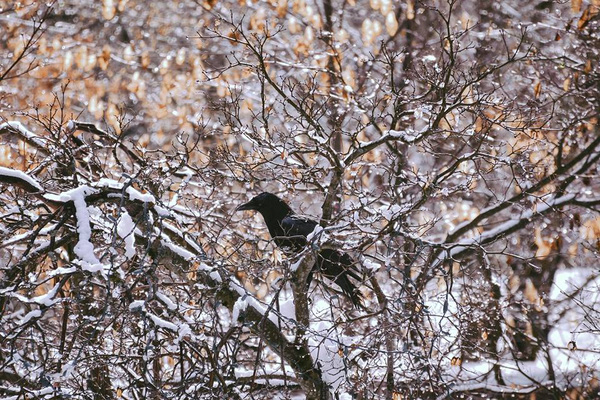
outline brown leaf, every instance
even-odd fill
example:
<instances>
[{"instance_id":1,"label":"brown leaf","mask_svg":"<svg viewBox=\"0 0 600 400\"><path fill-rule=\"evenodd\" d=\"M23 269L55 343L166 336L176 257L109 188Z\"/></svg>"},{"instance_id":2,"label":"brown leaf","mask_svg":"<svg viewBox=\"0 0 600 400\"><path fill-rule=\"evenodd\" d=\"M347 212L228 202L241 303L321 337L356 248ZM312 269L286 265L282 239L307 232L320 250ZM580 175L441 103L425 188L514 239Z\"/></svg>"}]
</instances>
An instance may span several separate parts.
<instances>
[{"instance_id":1,"label":"brown leaf","mask_svg":"<svg viewBox=\"0 0 600 400\"><path fill-rule=\"evenodd\" d=\"M110 20L115 17L116 11L116 5L113 0L105 0L103 2L102 11L102 15L106 20Z\"/></svg>"},{"instance_id":2,"label":"brown leaf","mask_svg":"<svg viewBox=\"0 0 600 400\"><path fill-rule=\"evenodd\" d=\"M387 32L389 36L394 36L398 29L399 25L397 20L393 11L390 11L387 15L385 24Z\"/></svg>"},{"instance_id":3,"label":"brown leaf","mask_svg":"<svg viewBox=\"0 0 600 400\"><path fill-rule=\"evenodd\" d=\"M585 28L591 19L592 17L590 6L588 6L584 11L577 24L577 29L581 31Z\"/></svg>"},{"instance_id":4,"label":"brown leaf","mask_svg":"<svg viewBox=\"0 0 600 400\"><path fill-rule=\"evenodd\" d=\"M109 45L105 45L99 58L98 59L98 64L101 69L101 70L105 71L107 68L110 60L110 56L111 52Z\"/></svg>"},{"instance_id":5,"label":"brown leaf","mask_svg":"<svg viewBox=\"0 0 600 400\"><path fill-rule=\"evenodd\" d=\"M541 83L539 80L534 87L534 94L535 98L539 98L539 97L541 93Z\"/></svg>"},{"instance_id":6,"label":"brown leaf","mask_svg":"<svg viewBox=\"0 0 600 400\"><path fill-rule=\"evenodd\" d=\"M414 0L409 0L407 3L406 14L406 18L409 20L411 20L415 18L415 13Z\"/></svg>"},{"instance_id":7,"label":"brown leaf","mask_svg":"<svg viewBox=\"0 0 600 400\"><path fill-rule=\"evenodd\" d=\"M582 0L572 0L571 3L571 10L573 14L576 14L580 12L581 8Z\"/></svg>"},{"instance_id":8,"label":"brown leaf","mask_svg":"<svg viewBox=\"0 0 600 400\"><path fill-rule=\"evenodd\" d=\"M530 279L527 279L526 282L524 292L524 296L530 303L535 304L539 301L540 297L537 289L533 283Z\"/></svg>"}]
</instances>

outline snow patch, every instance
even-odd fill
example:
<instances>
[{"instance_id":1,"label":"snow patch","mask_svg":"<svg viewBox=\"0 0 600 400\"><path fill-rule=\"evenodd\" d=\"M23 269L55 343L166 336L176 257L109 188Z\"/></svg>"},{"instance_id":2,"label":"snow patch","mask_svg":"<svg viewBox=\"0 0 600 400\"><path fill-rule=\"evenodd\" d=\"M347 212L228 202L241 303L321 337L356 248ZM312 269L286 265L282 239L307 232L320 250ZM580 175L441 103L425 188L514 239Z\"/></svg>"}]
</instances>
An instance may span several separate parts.
<instances>
[{"instance_id":1,"label":"snow patch","mask_svg":"<svg viewBox=\"0 0 600 400\"><path fill-rule=\"evenodd\" d=\"M155 203L156 201L154 196L149 193L142 193L134 188L130 186L126 189L127 194L128 193L131 200L137 200L141 201L145 203Z\"/></svg>"},{"instance_id":2,"label":"snow patch","mask_svg":"<svg viewBox=\"0 0 600 400\"><path fill-rule=\"evenodd\" d=\"M34 318L38 318L41 317L42 313L41 310L37 309L39 310L33 310L28 313L23 317L19 323L20 326L24 325Z\"/></svg>"},{"instance_id":3,"label":"snow patch","mask_svg":"<svg viewBox=\"0 0 600 400\"><path fill-rule=\"evenodd\" d=\"M131 302L129 306L129 310L136 310L140 311L145 309L145 301L143 300L136 300L132 302Z\"/></svg>"},{"instance_id":4,"label":"snow patch","mask_svg":"<svg viewBox=\"0 0 600 400\"><path fill-rule=\"evenodd\" d=\"M184 260L189 261L190 261L196 258L195 254L187 250L182 247L175 244L169 240L167 239L162 239L161 242L162 245L168 248L176 254L183 258Z\"/></svg>"},{"instance_id":5,"label":"snow patch","mask_svg":"<svg viewBox=\"0 0 600 400\"><path fill-rule=\"evenodd\" d=\"M76 209L77 227L77 231L79 236L79 240L74 249L75 254L83 261L89 264L100 264L99 260L95 257L93 244L90 241L91 235L90 216L85 199L86 196L96 193L98 191L85 185L84 185L77 188L60 194L60 199L63 201L72 201Z\"/></svg>"},{"instance_id":6,"label":"snow patch","mask_svg":"<svg viewBox=\"0 0 600 400\"><path fill-rule=\"evenodd\" d=\"M33 178L25 173L21 171L8 168L4 167L0 167L0 175L5 176L17 178L26 182L40 191L44 191L43 187Z\"/></svg>"},{"instance_id":7,"label":"snow patch","mask_svg":"<svg viewBox=\"0 0 600 400\"><path fill-rule=\"evenodd\" d=\"M21 135L34 143L38 146L42 147L46 147L46 144L44 140L26 128L21 122L15 121L7 121L7 122L0 124L0 130L7 128L13 129L18 131Z\"/></svg>"},{"instance_id":8,"label":"snow patch","mask_svg":"<svg viewBox=\"0 0 600 400\"><path fill-rule=\"evenodd\" d=\"M121 214L117 223L117 234L124 240L125 244L125 255L127 259L131 259L136 253L135 248L135 225L130 215L123 209L122 214Z\"/></svg>"},{"instance_id":9,"label":"snow patch","mask_svg":"<svg viewBox=\"0 0 600 400\"><path fill-rule=\"evenodd\" d=\"M178 309L177 305L165 294L159 291L157 293L156 291L156 296L166 305L168 309L174 311Z\"/></svg>"},{"instance_id":10,"label":"snow patch","mask_svg":"<svg viewBox=\"0 0 600 400\"><path fill-rule=\"evenodd\" d=\"M242 313L246 310L248 306L248 302L246 300L246 296L243 296L238 298L233 307L232 312L232 323L236 325L240 316L240 313Z\"/></svg>"},{"instance_id":11,"label":"snow patch","mask_svg":"<svg viewBox=\"0 0 600 400\"><path fill-rule=\"evenodd\" d=\"M152 320L154 324L165 329L166 329L170 330L174 332L178 332L178 326L175 324L159 317L157 315L147 312L146 315Z\"/></svg>"},{"instance_id":12,"label":"snow patch","mask_svg":"<svg viewBox=\"0 0 600 400\"><path fill-rule=\"evenodd\" d=\"M59 284L56 284L52 289L45 294L32 298L31 300L36 303L44 306L49 307L55 304L59 300L54 299L59 288Z\"/></svg>"}]
</instances>

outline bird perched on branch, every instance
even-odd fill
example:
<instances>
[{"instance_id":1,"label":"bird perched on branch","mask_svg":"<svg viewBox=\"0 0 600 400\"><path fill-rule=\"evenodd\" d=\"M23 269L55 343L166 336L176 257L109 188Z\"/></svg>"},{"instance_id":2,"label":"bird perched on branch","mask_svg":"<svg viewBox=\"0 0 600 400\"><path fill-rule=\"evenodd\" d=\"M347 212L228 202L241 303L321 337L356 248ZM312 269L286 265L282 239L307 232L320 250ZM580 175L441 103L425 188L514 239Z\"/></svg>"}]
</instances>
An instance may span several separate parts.
<instances>
[{"instance_id":1,"label":"bird perched on branch","mask_svg":"<svg viewBox=\"0 0 600 400\"><path fill-rule=\"evenodd\" d=\"M318 223L308 218L296 215L286 202L273 194L265 192L253 198L248 202L239 206L235 211L250 210L257 211L262 214L270 234L277 246L281 248L287 255L293 255L301 251L307 244L307 238L314 230ZM334 249L323 248L318 251L315 264L312 268L307 279L307 287L310 283L315 271L319 272L325 277L335 282L356 307L361 306L361 295L356 286L350 279L361 280L352 259L348 254Z\"/></svg>"}]
</instances>

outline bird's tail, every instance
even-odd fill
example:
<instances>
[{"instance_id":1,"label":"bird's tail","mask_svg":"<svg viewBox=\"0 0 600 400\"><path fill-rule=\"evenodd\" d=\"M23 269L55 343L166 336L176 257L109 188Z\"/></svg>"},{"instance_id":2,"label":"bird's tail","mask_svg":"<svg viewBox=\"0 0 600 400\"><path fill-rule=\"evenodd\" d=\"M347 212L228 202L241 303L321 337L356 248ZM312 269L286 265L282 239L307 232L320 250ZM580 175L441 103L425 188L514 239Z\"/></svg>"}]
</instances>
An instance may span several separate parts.
<instances>
[{"instance_id":1,"label":"bird's tail","mask_svg":"<svg viewBox=\"0 0 600 400\"><path fill-rule=\"evenodd\" d=\"M334 281L340 287L343 292L351 301L358 309L362 304L362 296L356 285L349 279L352 278L360 281L360 277L352 259L348 254L332 249L322 249L319 253L317 260L317 266L323 276Z\"/></svg>"},{"instance_id":2,"label":"bird's tail","mask_svg":"<svg viewBox=\"0 0 600 400\"><path fill-rule=\"evenodd\" d=\"M334 280L339 287L341 288L344 293L351 301L356 308L360 308L362 304L362 295L356 286L351 282L346 274L340 274Z\"/></svg>"}]
</instances>

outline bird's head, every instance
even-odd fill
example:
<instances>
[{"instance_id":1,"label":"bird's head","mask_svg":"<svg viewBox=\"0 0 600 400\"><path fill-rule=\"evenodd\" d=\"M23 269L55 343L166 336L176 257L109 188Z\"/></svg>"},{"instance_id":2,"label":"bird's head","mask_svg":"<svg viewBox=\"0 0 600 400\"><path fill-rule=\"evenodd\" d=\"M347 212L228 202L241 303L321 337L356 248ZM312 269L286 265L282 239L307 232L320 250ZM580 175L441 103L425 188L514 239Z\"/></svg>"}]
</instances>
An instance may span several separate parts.
<instances>
[{"instance_id":1,"label":"bird's head","mask_svg":"<svg viewBox=\"0 0 600 400\"><path fill-rule=\"evenodd\" d=\"M291 208L281 199L272 193L264 192L254 197L249 201L237 207L236 211L249 210L257 211L264 215L271 214L281 214L281 216L292 214Z\"/></svg>"}]
</instances>

